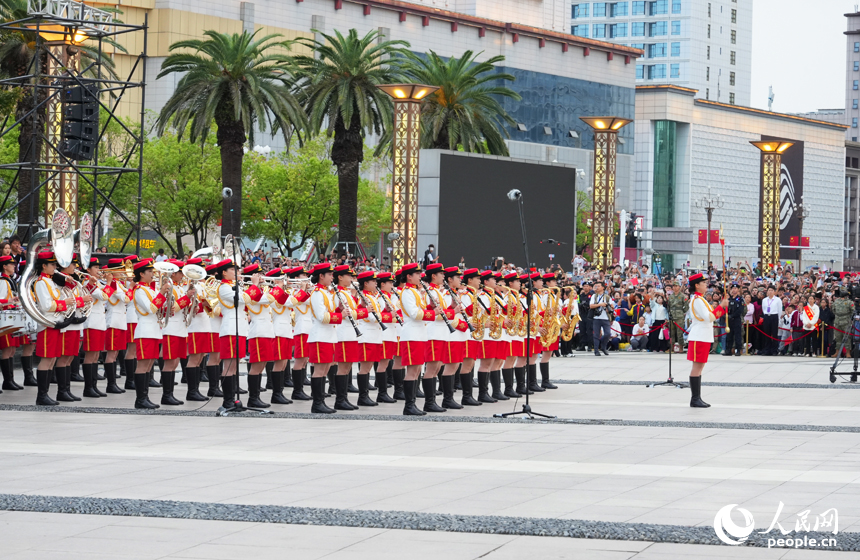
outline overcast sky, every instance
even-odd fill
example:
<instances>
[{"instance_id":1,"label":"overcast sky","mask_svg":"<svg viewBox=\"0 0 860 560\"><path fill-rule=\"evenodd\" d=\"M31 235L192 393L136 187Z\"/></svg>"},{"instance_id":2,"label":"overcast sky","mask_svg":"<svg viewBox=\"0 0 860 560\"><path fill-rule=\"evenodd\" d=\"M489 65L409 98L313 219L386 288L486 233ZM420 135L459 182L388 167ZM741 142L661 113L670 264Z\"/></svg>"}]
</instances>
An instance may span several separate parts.
<instances>
[{"instance_id":1,"label":"overcast sky","mask_svg":"<svg viewBox=\"0 0 860 560\"><path fill-rule=\"evenodd\" d=\"M768 86L773 86L775 97L773 110L780 112L804 112L827 108L845 108L845 68L847 20L843 14L855 11L854 7L860 0L753 0L753 21L751 106L767 109Z\"/></svg>"}]
</instances>

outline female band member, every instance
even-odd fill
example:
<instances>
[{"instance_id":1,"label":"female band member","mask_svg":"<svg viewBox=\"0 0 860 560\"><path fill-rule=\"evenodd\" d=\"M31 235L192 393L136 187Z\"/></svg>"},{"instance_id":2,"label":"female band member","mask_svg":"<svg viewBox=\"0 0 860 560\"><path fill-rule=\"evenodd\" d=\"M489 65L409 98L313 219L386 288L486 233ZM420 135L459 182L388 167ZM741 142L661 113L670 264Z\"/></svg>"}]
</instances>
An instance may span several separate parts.
<instances>
[{"instance_id":1,"label":"female band member","mask_svg":"<svg viewBox=\"0 0 860 560\"><path fill-rule=\"evenodd\" d=\"M105 397L108 395L97 388L98 374L98 361L99 355L105 348L105 336L107 327L105 303L109 298L109 293L105 291L103 286L99 280L101 276L98 259L93 256L86 271L89 277L82 285L85 292L92 296L94 301L86 322L83 334L83 349L85 353L84 357L83 370L85 385L83 396L89 398Z\"/></svg>"},{"instance_id":2,"label":"female band member","mask_svg":"<svg viewBox=\"0 0 860 560\"><path fill-rule=\"evenodd\" d=\"M218 301L217 288L214 297L215 308L211 308L207 305L207 314L209 318L209 334L211 350L207 359L206 372L209 384L207 394L208 397L223 397L224 395L220 387L221 375L220 340L220 334L222 319L222 307ZM221 263L213 263L205 267L205 272L220 281L222 278L219 272L221 269Z\"/></svg>"},{"instance_id":3,"label":"female band member","mask_svg":"<svg viewBox=\"0 0 860 560\"><path fill-rule=\"evenodd\" d=\"M193 286L185 294L185 289L181 286L184 276L181 269L186 263L176 260L169 261L180 269L171 275L171 288L173 292L173 308L169 311L170 319L167 324L162 330L162 356L164 360L163 367L160 367L161 373L162 395L161 404L175 406L184 404L184 401L175 398L174 393L176 370L181 360L187 358L187 344L188 330L184 320L184 314L179 312L197 302L196 290Z\"/></svg>"},{"instance_id":4,"label":"female band member","mask_svg":"<svg viewBox=\"0 0 860 560\"><path fill-rule=\"evenodd\" d=\"M153 259L144 259L134 265L134 280L136 284L132 298L137 316L137 322L134 332L137 363L134 375L134 384L136 392L135 408L148 409L159 408L159 405L152 403L148 397L148 375L158 357L163 336L156 314L167 304L167 295L171 288L170 282L163 282L157 292L154 279Z\"/></svg>"},{"instance_id":5,"label":"female band member","mask_svg":"<svg viewBox=\"0 0 860 560\"><path fill-rule=\"evenodd\" d=\"M19 344L19 337L11 333L0 336L0 352L0 368L3 377L2 390L9 390L16 391L24 388L15 383L13 365L12 361L16 349ZM13 257L9 255L2 255L0 259L0 265L2 272L0 276L0 305L4 309L12 309L18 307L17 285L14 280L15 264ZM12 325L1 325L7 327Z\"/></svg>"},{"instance_id":6,"label":"female band member","mask_svg":"<svg viewBox=\"0 0 860 560\"><path fill-rule=\"evenodd\" d=\"M306 371L309 356L308 351L308 335L313 324L310 303L311 282L301 284L298 291L294 294L298 301L293 310L293 340L294 362L291 371L291 377L293 381L293 391L291 396L292 400L308 400L312 399L304 392L303 387L305 385ZM309 273L299 266L289 270L287 274L292 279L304 279L309 278Z\"/></svg>"},{"instance_id":7,"label":"female band member","mask_svg":"<svg viewBox=\"0 0 860 560\"><path fill-rule=\"evenodd\" d=\"M119 387L116 382L117 376L117 359L119 351L126 350L128 342L126 328L126 305L130 300L120 278L124 270L122 259L110 259L103 270L108 284L102 289L107 296L105 320L106 325L105 340L105 348L106 354L104 366L107 383L106 392L110 394L118 394L125 393L125 390Z\"/></svg>"},{"instance_id":8,"label":"female band member","mask_svg":"<svg viewBox=\"0 0 860 560\"><path fill-rule=\"evenodd\" d=\"M134 295L135 283L133 278L127 281L125 287L127 291L128 301L126 308L126 328L127 342L124 360L124 367L126 378L124 388L127 390L136 390L135 385L136 357L137 353L136 349L135 330L138 322L138 318L136 310L134 306ZM124 257L123 262L129 262L135 264L138 260L137 255L131 255Z\"/></svg>"},{"instance_id":9,"label":"female band member","mask_svg":"<svg viewBox=\"0 0 860 560\"><path fill-rule=\"evenodd\" d=\"M209 400L199 392L199 386L201 379L201 365L204 356L213 350L210 322L210 318L207 313L210 309L208 300L205 295L203 286L199 286L191 300L191 305L197 306L197 310L188 326L186 344L188 355L186 370L187 390L186 401L201 402ZM201 258L193 258L188 260L186 264L202 266L203 262Z\"/></svg>"},{"instance_id":10,"label":"female band member","mask_svg":"<svg viewBox=\"0 0 860 560\"><path fill-rule=\"evenodd\" d=\"M709 352L714 339L713 332L713 324L716 320L712 307L703 296L707 290L708 278L698 272L689 278L689 286L694 292L690 302L690 309L692 317L692 323L689 330L687 359L692 362L690 377L691 398L690 407L705 408L711 406L701 399L701 374L708 359ZM721 303L724 307L728 305L727 298Z\"/></svg>"},{"instance_id":11,"label":"female band member","mask_svg":"<svg viewBox=\"0 0 860 560\"><path fill-rule=\"evenodd\" d=\"M343 313L352 313L348 306L343 312L337 311L336 297L331 290L334 270L330 263L319 263L312 269L311 281L315 286L310 299L310 306L313 322L307 337L307 348L308 358L313 367L311 382L313 403L311 413L333 413L336 411L325 404L325 382L328 371L334 362L334 354L335 346L338 342L337 327L343 320Z\"/></svg>"},{"instance_id":12,"label":"female band member","mask_svg":"<svg viewBox=\"0 0 860 560\"><path fill-rule=\"evenodd\" d=\"M359 296L359 303L364 306L368 304L366 317L359 321L363 335L359 344L359 369L357 377L359 391L358 406L378 406L377 402L371 399L369 395L369 383L370 372L375 362L379 362L383 355L383 331L376 317L383 321L382 310L376 297L377 280L375 271L364 271L357 276L358 285L363 297ZM384 372L376 375L388 375ZM386 324L386 329L392 328Z\"/></svg>"},{"instance_id":13,"label":"female band member","mask_svg":"<svg viewBox=\"0 0 860 560\"><path fill-rule=\"evenodd\" d=\"M426 359L428 338L426 324L435 320L436 316L436 311L434 303L426 301L426 295L419 290L422 271L417 263L409 263L402 268L399 276L403 287L401 294L401 306L404 324L401 334L400 348L402 365L406 366L406 377L404 382L405 402L403 415L427 415L415 406L417 396L418 378Z\"/></svg>"},{"instance_id":14,"label":"female band member","mask_svg":"<svg viewBox=\"0 0 860 560\"><path fill-rule=\"evenodd\" d=\"M245 358L248 332L248 322L245 317L245 308L249 303L262 296L262 291L259 287L261 276L258 272L252 275L251 285L244 290L239 289L236 299L236 267L229 258L220 262L216 275L221 281L218 291L218 297L222 312L221 330L219 339L220 357L223 363L222 386L224 397L223 404L224 408L232 408L238 401L239 389L238 366L239 359ZM254 382L249 374L249 391ZM259 385L260 374L254 376Z\"/></svg>"},{"instance_id":15,"label":"female band member","mask_svg":"<svg viewBox=\"0 0 860 560\"><path fill-rule=\"evenodd\" d=\"M70 380L72 376L72 363L79 355L81 347L81 337L86 319L81 309L77 308L62 330L62 344L61 355L57 360L56 369L63 368L69 371ZM59 285L61 284L77 298L81 298L85 304L90 302L94 299L83 290L80 278L76 272L75 260L78 255L74 255L72 261L61 273L55 281ZM72 394L69 387L64 396L80 402L81 398ZM58 401L63 401L58 392Z\"/></svg>"},{"instance_id":16,"label":"female band member","mask_svg":"<svg viewBox=\"0 0 860 560\"><path fill-rule=\"evenodd\" d=\"M336 397L334 409L339 410L355 410L359 408L348 400L349 387L353 363L360 362L358 336L351 322L348 321L337 326L338 342L335 347L334 354L334 360L337 364L335 379ZM342 265L334 268L334 280L336 284L335 303L337 307L335 311L341 313L348 312L356 321L367 317L368 313L367 309L358 305L352 293L352 283L354 279L354 274L349 265Z\"/></svg>"},{"instance_id":17,"label":"female band member","mask_svg":"<svg viewBox=\"0 0 860 560\"><path fill-rule=\"evenodd\" d=\"M380 272L376 274L379 291L377 296L383 322L387 324L388 328L382 332L382 356L377 365L376 383L378 392L376 403L393 403L397 401L388 394L388 369L390 365L392 376L400 381L395 381L395 385L400 386L402 391L403 374L398 349L399 325L395 316L398 312L397 295L393 292L394 280L391 272Z\"/></svg>"},{"instance_id":18,"label":"female band member","mask_svg":"<svg viewBox=\"0 0 860 560\"><path fill-rule=\"evenodd\" d=\"M456 327L454 332L450 333L442 352L442 362L444 366L442 371L441 380L443 395L442 407L446 409L460 409L464 407L454 399L455 385L455 376L464 359L468 340L471 338L466 321L462 319L463 310L462 301L457 294L461 286L461 274L458 267L444 268L445 279L449 289L445 290L444 303L445 308L452 311L456 318ZM454 296L458 296L458 302L455 302Z\"/></svg>"},{"instance_id":19,"label":"female band member","mask_svg":"<svg viewBox=\"0 0 860 560\"><path fill-rule=\"evenodd\" d=\"M247 288L249 298L245 305L250 318L247 334L248 346L250 354L249 358L248 387L248 407L267 408L272 405L260 400L262 371L266 368L266 364L274 360L274 351L275 335L270 306L275 300L274 296L269 292L261 289L256 284ZM258 278L258 284L262 270L259 263L254 263L243 268L242 272L243 276L253 275ZM245 317L240 317L241 322Z\"/></svg>"},{"instance_id":20,"label":"female band member","mask_svg":"<svg viewBox=\"0 0 860 560\"><path fill-rule=\"evenodd\" d=\"M479 406L483 403L476 400L472 394L475 362L481 356L481 341L476 340L471 335L468 340L460 373L462 393L461 404L465 406ZM464 294L468 296L468 302L462 302L467 306L466 311L474 327L475 315L483 313L483 308L478 309L481 304L478 300L481 280L478 268L471 268L464 271L462 275L466 290Z\"/></svg>"}]
</instances>

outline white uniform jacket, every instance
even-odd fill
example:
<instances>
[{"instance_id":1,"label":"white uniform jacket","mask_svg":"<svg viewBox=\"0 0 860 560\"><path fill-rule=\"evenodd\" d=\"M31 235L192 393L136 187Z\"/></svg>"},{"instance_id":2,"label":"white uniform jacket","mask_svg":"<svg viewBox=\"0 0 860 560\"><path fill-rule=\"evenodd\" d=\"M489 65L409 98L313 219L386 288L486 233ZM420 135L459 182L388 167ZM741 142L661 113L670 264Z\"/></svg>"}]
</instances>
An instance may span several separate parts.
<instances>
[{"instance_id":1,"label":"white uniform jacket","mask_svg":"<svg viewBox=\"0 0 860 560\"><path fill-rule=\"evenodd\" d=\"M168 323L162 331L163 336L172 336L182 338L187 338L188 333L188 329L185 323L185 318L183 310L193 304L183 287L174 285L172 288L173 292L174 303Z\"/></svg>"},{"instance_id":2,"label":"white uniform jacket","mask_svg":"<svg viewBox=\"0 0 860 560\"><path fill-rule=\"evenodd\" d=\"M404 324L400 334L400 340L408 342L415 341L428 341L427 323L435 321L436 317L436 310L427 310L427 305L426 294L420 293L416 285L406 284L400 293L400 301Z\"/></svg>"},{"instance_id":3,"label":"white uniform jacket","mask_svg":"<svg viewBox=\"0 0 860 560\"><path fill-rule=\"evenodd\" d=\"M237 312L238 314L238 336L243 337L248 337L248 322L244 312L246 305L252 301L251 295L247 292L255 293L262 290L259 287L251 285L244 291L240 291L238 305L236 305L234 300L235 292L234 283L226 280L220 284L218 291L218 297L222 315L221 319L219 337L236 336Z\"/></svg>"},{"instance_id":4,"label":"white uniform jacket","mask_svg":"<svg viewBox=\"0 0 860 560\"><path fill-rule=\"evenodd\" d=\"M167 297L154 289L155 283L153 282L148 285L140 282L134 290L133 303L137 316L137 324L134 335L136 340L141 339L156 339L161 340L163 337L156 315L157 311L163 307L167 302Z\"/></svg>"},{"instance_id":5,"label":"white uniform jacket","mask_svg":"<svg viewBox=\"0 0 860 560\"><path fill-rule=\"evenodd\" d=\"M714 342L713 325L716 319L711 306L700 294L694 294L690 301L690 313L692 320L689 332L688 341Z\"/></svg>"},{"instance_id":6,"label":"white uniform jacket","mask_svg":"<svg viewBox=\"0 0 860 560\"><path fill-rule=\"evenodd\" d=\"M107 328L126 331L127 327L126 319L127 315L127 305L130 299L124 287L115 280L104 288L104 292L109 296L105 303L106 313L106 324Z\"/></svg>"},{"instance_id":7,"label":"white uniform jacket","mask_svg":"<svg viewBox=\"0 0 860 560\"><path fill-rule=\"evenodd\" d=\"M320 342L333 344L338 342L337 326L343 321L342 314L335 311L338 305L335 295L328 289L318 284L310 296L310 311L312 318L312 324L308 334L308 343Z\"/></svg>"}]
</instances>

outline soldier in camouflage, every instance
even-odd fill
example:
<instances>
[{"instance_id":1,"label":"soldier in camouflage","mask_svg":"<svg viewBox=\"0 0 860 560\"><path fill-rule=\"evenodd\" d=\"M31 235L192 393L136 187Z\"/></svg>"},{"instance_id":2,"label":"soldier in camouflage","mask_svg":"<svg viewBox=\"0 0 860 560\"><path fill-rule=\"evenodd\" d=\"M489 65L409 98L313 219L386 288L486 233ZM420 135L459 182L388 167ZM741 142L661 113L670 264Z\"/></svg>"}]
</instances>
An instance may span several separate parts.
<instances>
[{"instance_id":1,"label":"soldier in camouflage","mask_svg":"<svg viewBox=\"0 0 860 560\"><path fill-rule=\"evenodd\" d=\"M845 340L845 347L848 356L851 356L852 340L850 336L846 337L845 333L851 332L852 323L855 310L855 305L848 297L847 291L843 290L837 292L837 299L832 305L832 310L835 317L834 323L835 331L833 347L833 358L841 345L844 337Z\"/></svg>"},{"instance_id":2,"label":"soldier in camouflage","mask_svg":"<svg viewBox=\"0 0 860 560\"><path fill-rule=\"evenodd\" d=\"M685 295L681 291L681 285L675 282L672 287L674 292L668 296L668 306L671 317L670 331L671 347L674 343L678 345L679 351L683 352L684 346L683 330L676 325L683 325L684 319L688 306L688 301Z\"/></svg>"}]
</instances>

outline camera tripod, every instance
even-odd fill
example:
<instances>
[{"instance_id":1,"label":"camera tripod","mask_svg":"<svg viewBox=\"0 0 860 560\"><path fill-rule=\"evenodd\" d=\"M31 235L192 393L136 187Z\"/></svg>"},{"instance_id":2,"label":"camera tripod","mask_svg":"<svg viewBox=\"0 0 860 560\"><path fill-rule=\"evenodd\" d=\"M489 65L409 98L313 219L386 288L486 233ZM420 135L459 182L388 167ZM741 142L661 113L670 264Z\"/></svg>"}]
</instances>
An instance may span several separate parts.
<instances>
[{"instance_id":1,"label":"camera tripod","mask_svg":"<svg viewBox=\"0 0 860 560\"><path fill-rule=\"evenodd\" d=\"M860 313L854 315L850 334L845 335L836 354L835 360L829 371L829 379L831 383L835 383L837 376L851 375L850 381L842 381L853 383L857 382L858 372L858 362L860 362L860 353L858 353L858 343L860 343ZM851 353L853 360L853 368L851 372L841 372L837 371L837 367L842 360L842 354L845 344L850 338L851 344Z\"/></svg>"}]
</instances>

